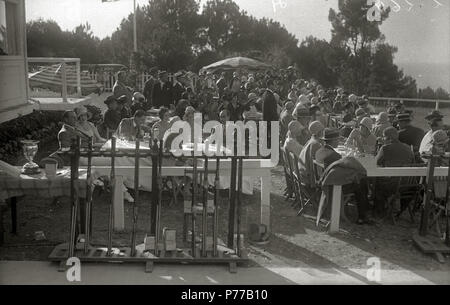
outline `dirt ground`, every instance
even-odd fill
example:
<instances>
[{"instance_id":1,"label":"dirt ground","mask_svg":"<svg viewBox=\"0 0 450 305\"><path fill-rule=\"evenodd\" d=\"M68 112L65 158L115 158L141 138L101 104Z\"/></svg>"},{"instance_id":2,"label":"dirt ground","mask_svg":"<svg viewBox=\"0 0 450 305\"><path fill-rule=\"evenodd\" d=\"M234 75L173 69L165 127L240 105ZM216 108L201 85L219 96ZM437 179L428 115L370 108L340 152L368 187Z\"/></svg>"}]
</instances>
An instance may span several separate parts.
<instances>
[{"instance_id":1,"label":"dirt ground","mask_svg":"<svg viewBox=\"0 0 450 305\"><path fill-rule=\"evenodd\" d=\"M353 258L351 253L342 256L341 249L332 246L332 239L336 239L409 270L438 271L450 271L450 256L443 265L432 257L419 251L412 242L412 235L417 229L419 217L417 213L414 225L410 221L406 212L395 226L389 221L379 221L374 225L357 225L351 222L341 222L341 232L330 236L323 227L316 227L312 218L315 213L314 208L309 208L305 216L298 217L295 209L282 196L285 186L283 167L279 166L272 171L271 206L271 229L273 233L267 244L257 246L271 254L302 262L317 268L325 267L330 262L316 253L328 253L329 257L340 256L346 268L362 268L361 263ZM0 260L46 260L53 247L68 240L69 230L70 207L68 198L62 198L56 203L51 200L24 197L18 200L18 235L9 234L11 223L9 209L4 214L5 228L7 232L5 243L0 249ZM106 245L108 218L109 194L96 189L94 193L93 214L93 245ZM170 198L167 193L164 198L161 226L177 230L177 247L182 247L183 203L181 199L175 204L169 205ZM245 246L249 247L246 233L249 224L259 223L260 207L260 184L255 180L255 191L253 195L243 195L242 218L242 230L245 236ZM149 231L150 193L141 192L141 202L137 205L138 213L138 243L142 243L145 235ZM131 241L131 220L133 204L125 202L126 228L124 232L114 233L114 246L129 246ZM222 192L219 205L219 236L226 241L227 217L229 200L226 192ZM292 236L304 234L306 241L308 232L318 232L319 238L311 241L314 252L289 242L279 236ZM46 239L42 241L34 241L35 231L44 231ZM350 219L356 218L356 209L350 207L347 212ZM249 266L257 265L255 261L250 261ZM53 151L51 144L46 150ZM42 150L39 155L45 155L46 151ZM420 117L428 111L421 111Z\"/></svg>"}]
</instances>

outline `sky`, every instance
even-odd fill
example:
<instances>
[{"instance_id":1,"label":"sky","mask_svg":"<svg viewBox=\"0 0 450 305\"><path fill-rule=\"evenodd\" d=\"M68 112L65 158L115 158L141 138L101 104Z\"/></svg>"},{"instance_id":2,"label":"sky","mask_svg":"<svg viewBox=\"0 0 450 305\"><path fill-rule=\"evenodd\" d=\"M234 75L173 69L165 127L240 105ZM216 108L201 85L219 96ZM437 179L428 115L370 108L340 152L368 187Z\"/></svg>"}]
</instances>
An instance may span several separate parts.
<instances>
[{"instance_id":1,"label":"sky","mask_svg":"<svg viewBox=\"0 0 450 305\"><path fill-rule=\"evenodd\" d=\"M439 86L450 91L450 0L381 0L385 5L391 7L391 14L381 27L381 31L386 37L386 42L399 48L395 56L395 63L407 73L417 79L419 87L431 86L435 88ZM72 30L81 23L90 22L92 31L95 35L101 38L111 35L118 27L122 19L133 11L133 0L122 0L115 2L102 3L101 0L25 0L27 20L35 20L39 18L55 20L63 30ZM331 37L331 25L328 19L329 8L337 9L337 0L234 0L241 8L257 18L266 17L278 21L297 37L300 41L310 35L329 41ZM138 5L145 5L149 0L136 0ZM207 0L201 0L202 4Z\"/></svg>"}]
</instances>

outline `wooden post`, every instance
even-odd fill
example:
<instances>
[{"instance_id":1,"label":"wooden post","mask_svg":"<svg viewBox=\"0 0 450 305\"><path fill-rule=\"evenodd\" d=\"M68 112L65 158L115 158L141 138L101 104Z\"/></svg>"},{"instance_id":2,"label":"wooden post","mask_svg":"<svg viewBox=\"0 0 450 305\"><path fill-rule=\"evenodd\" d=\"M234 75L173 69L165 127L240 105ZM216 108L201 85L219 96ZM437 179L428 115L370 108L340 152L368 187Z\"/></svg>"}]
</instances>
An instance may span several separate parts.
<instances>
[{"instance_id":1,"label":"wooden post","mask_svg":"<svg viewBox=\"0 0 450 305\"><path fill-rule=\"evenodd\" d=\"M81 75L80 60L76 61L76 68L77 86L77 97L81 97L82 96L81 83Z\"/></svg>"},{"instance_id":2,"label":"wooden post","mask_svg":"<svg viewBox=\"0 0 450 305\"><path fill-rule=\"evenodd\" d=\"M439 110L439 101L437 100L435 104L435 110Z\"/></svg>"},{"instance_id":3,"label":"wooden post","mask_svg":"<svg viewBox=\"0 0 450 305\"><path fill-rule=\"evenodd\" d=\"M66 67L66 63L64 62L62 62L61 69L62 87L62 94L63 102L66 103L67 101L67 82Z\"/></svg>"},{"instance_id":4,"label":"wooden post","mask_svg":"<svg viewBox=\"0 0 450 305\"><path fill-rule=\"evenodd\" d=\"M236 183L237 183L236 179L237 173L237 159L234 155L231 159L231 174L230 181L229 198L229 202L228 233L228 237L227 244L230 249L234 249L234 234L235 216L235 212L236 190Z\"/></svg>"},{"instance_id":5,"label":"wooden post","mask_svg":"<svg viewBox=\"0 0 450 305\"><path fill-rule=\"evenodd\" d=\"M426 236L428 232L428 223L431 205L429 200L432 198L434 190L433 189L434 174L435 162L435 158L432 154L428 161L427 173L426 184L426 190L424 196L424 204L422 210L419 231L419 235Z\"/></svg>"}]
</instances>

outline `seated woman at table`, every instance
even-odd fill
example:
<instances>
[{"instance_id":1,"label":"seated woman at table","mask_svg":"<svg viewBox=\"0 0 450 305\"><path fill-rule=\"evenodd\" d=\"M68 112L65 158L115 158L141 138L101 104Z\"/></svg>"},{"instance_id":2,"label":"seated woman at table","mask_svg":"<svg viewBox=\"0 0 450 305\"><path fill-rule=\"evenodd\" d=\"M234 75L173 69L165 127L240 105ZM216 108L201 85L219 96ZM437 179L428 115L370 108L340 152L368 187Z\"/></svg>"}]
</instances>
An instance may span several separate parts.
<instances>
[{"instance_id":1,"label":"seated woman at table","mask_svg":"<svg viewBox=\"0 0 450 305\"><path fill-rule=\"evenodd\" d=\"M107 140L101 137L97 129L94 124L88 121L89 117L90 119L90 114L84 106L79 107L75 108L75 113L77 117L77 121L75 124L75 128L83 134L93 139L94 144L102 144L106 142Z\"/></svg>"},{"instance_id":2,"label":"seated woman at table","mask_svg":"<svg viewBox=\"0 0 450 305\"><path fill-rule=\"evenodd\" d=\"M373 154L376 150L377 138L371 133L372 127L372 120L366 117L361 120L358 128L353 129L345 143L346 147L356 147L359 151L361 153L369 154Z\"/></svg>"},{"instance_id":3,"label":"seated woman at table","mask_svg":"<svg viewBox=\"0 0 450 305\"><path fill-rule=\"evenodd\" d=\"M164 138L164 136L166 132L170 127L171 126L170 121L171 115L169 110L165 107L161 107L159 113L159 115L160 121L156 122L152 127L152 131L153 137L158 139L159 140L165 139Z\"/></svg>"}]
</instances>

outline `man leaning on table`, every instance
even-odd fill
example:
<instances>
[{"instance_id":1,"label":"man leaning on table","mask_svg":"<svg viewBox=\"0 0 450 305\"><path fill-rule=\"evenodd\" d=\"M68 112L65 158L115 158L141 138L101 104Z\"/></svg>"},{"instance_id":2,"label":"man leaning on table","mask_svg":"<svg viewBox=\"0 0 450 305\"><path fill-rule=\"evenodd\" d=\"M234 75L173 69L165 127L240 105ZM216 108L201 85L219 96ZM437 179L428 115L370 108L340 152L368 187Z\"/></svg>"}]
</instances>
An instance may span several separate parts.
<instances>
[{"instance_id":1,"label":"man leaning on table","mask_svg":"<svg viewBox=\"0 0 450 305\"><path fill-rule=\"evenodd\" d=\"M384 145L380 149L376 157L377 165L381 167L400 167L414 163L414 154L409 146L399 141L399 133L395 127L388 127L383 132ZM374 204L375 210L375 214L378 216L383 217L385 212L385 205L389 197L396 191L397 183L399 178L395 177L380 177L376 179L376 188ZM401 202L401 210L405 209L408 203L409 202Z\"/></svg>"},{"instance_id":2,"label":"man leaning on table","mask_svg":"<svg viewBox=\"0 0 450 305\"><path fill-rule=\"evenodd\" d=\"M324 141L324 145L317 151L315 157L316 161L324 165L325 169L329 167L333 163L341 159L342 157L335 149L338 145L341 137L338 129L324 128L322 140ZM354 182L354 183L343 185L342 190L343 194L354 193L357 204L358 216L357 224L374 224L367 216L367 211L369 206L368 197L368 188L366 179L361 179L359 183Z\"/></svg>"}]
</instances>

